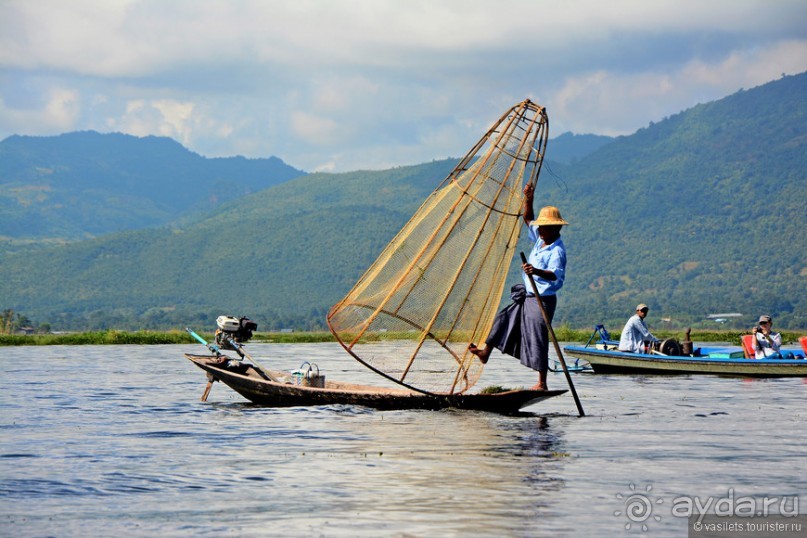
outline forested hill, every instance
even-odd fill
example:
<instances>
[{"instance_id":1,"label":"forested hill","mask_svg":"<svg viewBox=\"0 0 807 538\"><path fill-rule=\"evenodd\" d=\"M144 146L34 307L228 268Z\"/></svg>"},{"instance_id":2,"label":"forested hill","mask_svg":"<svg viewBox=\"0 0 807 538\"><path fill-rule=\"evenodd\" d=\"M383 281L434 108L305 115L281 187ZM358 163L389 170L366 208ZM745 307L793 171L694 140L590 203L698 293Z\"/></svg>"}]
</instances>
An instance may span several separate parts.
<instances>
[{"instance_id":1,"label":"forested hill","mask_svg":"<svg viewBox=\"0 0 807 538\"><path fill-rule=\"evenodd\" d=\"M554 163L540 175L536 205L555 204L572 224L563 230L569 260L567 281L560 298L556 321L582 327L604 322L617 329L639 301L651 305L650 326L661 327L663 317L673 327L696 326L710 313L739 312L745 315L736 322L747 328L761 312L773 315L776 327L807 328L807 240L805 215L807 155L807 75L788 77L693 108L605 144L587 156ZM292 327L299 329L323 328L326 309L340 299L425 198L453 168L453 159L383 171L305 175L222 205L206 217L179 227L123 233L63 246L6 252L0 260L0 307L11 308L56 328L108 327L129 328L210 326L217 314L250 315L265 330ZM514 260L511 282L517 282L518 265Z\"/></svg>"},{"instance_id":2,"label":"forested hill","mask_svg":"<svg viewBox=\"0 0 807 538\"><path fill-rule=\"evenodd\" d=\"M194 224L181 228L128 232L54 248L33 248L6 254L0 268L0 297L12 299L6 305L40 322L47 320L53 327L138 328L196 325L206 327L221 313L248 315L260 323L261 330L273 328L324 329L326 310L343 295L434 187L454 168L454 159L378 172L307 175L229 203Z\"/></svg>"},{"instance_id":3,"label":"forested hill","mask_svg":"<svg viewBox=\"0 0 807 538\"><path fill-rule=\"evenodd\" d=\"M304 174L274 157L263 159L248 159L241 157L208 159L188 150L172 139L150 136L141 138L118 133L104 134L89 131L70 133L52 137L11 136L0 142L0 238L23 240L63 239L71 240L107 234L112 232L158 226L178 220L189 213L209 210L224 201L262 190Z\"/></svg>"}]
</instances>

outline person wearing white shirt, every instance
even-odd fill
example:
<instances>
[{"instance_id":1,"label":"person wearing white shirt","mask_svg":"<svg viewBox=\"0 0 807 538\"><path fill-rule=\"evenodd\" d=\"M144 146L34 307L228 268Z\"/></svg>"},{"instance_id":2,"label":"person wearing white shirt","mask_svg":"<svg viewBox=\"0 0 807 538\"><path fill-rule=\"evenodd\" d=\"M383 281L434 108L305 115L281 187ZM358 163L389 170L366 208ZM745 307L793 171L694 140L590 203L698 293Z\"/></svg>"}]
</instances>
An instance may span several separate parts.
<instances>
[{"instance_id":1,"label":"person wearing white shirt","mask_svg":"<svg viewBox=\"0 0 807 538\"><path fill-rule=\"evenodd\" d=\"M764 315L758 319L758 326L753 328L755 355L755 359L762 359L771 357L782 358L780 351L782 342L780 334L772 331L772 316Z\"/></svg>"},{"instance_id":2,"label":"person wearing white shirt","mask_svg":"<svg viewBox=\"0 0 807 538\"><path fill-rule=\"evenodd\" d=\"M658 342L657 338L651 334L644 320L649 310L649 308L643 303L636 306L636 312L628 321L622 331L618 351L631 352L637 352L641 353L646 352L645 345L645 341Z\"/></svg>"}]
</instances>

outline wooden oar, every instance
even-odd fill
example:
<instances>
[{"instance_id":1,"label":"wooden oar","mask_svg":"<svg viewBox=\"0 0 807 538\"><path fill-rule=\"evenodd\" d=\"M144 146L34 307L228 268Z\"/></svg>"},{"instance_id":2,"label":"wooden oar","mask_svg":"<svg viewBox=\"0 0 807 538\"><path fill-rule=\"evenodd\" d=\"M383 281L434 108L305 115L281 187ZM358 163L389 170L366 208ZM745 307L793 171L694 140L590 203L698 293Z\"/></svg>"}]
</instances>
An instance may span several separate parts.
<instances>
[{"instance_id":1,"label":"wooden oar","mask_svg":"<svg viewBox=\"0 0 807 538\"><path fill-rule=\"evenodd\" d=\"M206 386L203 394L200 400L205 403L211 390L213 384L217 379L209 373L207 373L208 382Z\"/></svg>"},{"instance_id":2,"label":"wooden oar","mask_svg":"<svg viewBox=\"0 0 807 538\"><path fill-rule=\"evenodd\" d=\"M191 329L186 326L186 330L192 337L205 346L218 357L221 357L221 353L219 348L213 344L209 343ZM213 385L216 379L211 373L207 373L208 382L200 400L206 402Z\"/></svg>"},{"instance_id":3,"label":"wooden oar","mask_svg":"<svg viewBox=\"0 0 807 538\"><path fill-rule=\"evenodd\" d=\"M571 377L550 321L542 303L534 280L531 275L527 275L537 302L554 345L555 350L558 356L568 383L576 404L580 417L586 416L572 381ZM522 251L520 254L523 264L527 264L527 259Z\"/></svg>"}]
</instances>

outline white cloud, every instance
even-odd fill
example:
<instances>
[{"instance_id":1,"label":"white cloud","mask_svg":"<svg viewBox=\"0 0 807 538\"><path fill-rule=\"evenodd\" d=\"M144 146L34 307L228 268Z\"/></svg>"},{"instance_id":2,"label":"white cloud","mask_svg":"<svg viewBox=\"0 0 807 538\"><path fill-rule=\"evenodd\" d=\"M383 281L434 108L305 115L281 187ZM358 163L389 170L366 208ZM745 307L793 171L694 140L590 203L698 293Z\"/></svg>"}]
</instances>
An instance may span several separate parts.
<instances>
[{"instance_id":1,"label":"white cloud","mask_svg":"<svg viewBox=\"0 0 807 538\"><path fill-rule=\"evenodd\" d=\"M277 156L303 169L347 170L413 163L464 153L506 108L528 97L548 107L554 135L565 131L624 134L693 105L777 78L807 70L807 3L802 0L654 0L572 0L565 2L462 0L269 0L70 0L2 0L0 10L0 137L12 134L57 134L68 130L91 129L171 136L203 155Z\"/></svg>"},{"instance_id":2,"label":"white cloud","mask_svg":"<svg viewBox=\"0 0 807 538\"><path fill-rule=\"evenodd\" d=\"M0 97L0 125L10 126L15 130L14 134L46 134L59 133L76 128L76 119L80 113L81 101L81 96L76 90L65 88L55 87L46 91L39 104L36 108L20 107L12 107Z\"/></svg>"},{"instance_id":3,"label":"white cloud","mask_svg":"<svg viewBox=\"0 0 807 538\"><path fill-rule=\"evenodd\" d=\"M50 97L45 107L46 114L43 117L49 120L48 124L62 128L69 128L77 115L80 105L80 97L77 92L69 89L55 89L50 92Z\"/></svg>"},{"instance_id":4,"label":"white cloud","mask_svg":"<svg viewBox=\"0 0 807 538\"><path fill-rule=\"evenodd\" d=\"M189 102L179 102L167 99L151 100L150 101L137 99L126 103L125 112L121 115L108 118L105 123L108 130L119 131L138 136L156 135L170 137L186 145L193 142L194 130L198 123L202 122L205 118L193 116L195 105ZM205 128L214 128L214 125L206 125Z\"/></svg>"},{"instance_id":5,"label":"white cloud","mask_svg":"<svg viewBox=\"0 0 807 538\"><path fill-rule=\"evenodd\" d=\"M709 63L699 60L694 60L681 68L681 79L690 81L696 85L703 85L716 88L721 94L743 86L752 87L777 78L783 73L794 74L804 71L807 66L807 41L787 40L773 43L767 47L756 47L751 49L734 51L721 62Z\"/></svg>"},{"instance_id":6,"label":"white cloud","mask_svg":"<svg viewBox=\"0 0 807 538\"><path fill-rule=\"evenodd\" d=\"M292 114L291 121L292 132L306 143L317 145L327 145L333 142L338 136L338 127L336 122L331 119L321 115L299 111Z\"/></svg>"},{"instance_id":7,"label":"white cloud","mask_svg":"<svg viewBox=\"0 0 807 538\"><path fill-rule=\"evenodd\" d=\"M770 47L750 50L738 50L718 62L710 63L700 59L694 59L673 71L643 72L629 75L600 71L569 77L561 88L551 99L551 117L560 117L563 130L613 135L628 134L655 121L700 103L721 98L743 87L750 88L778 78L782 73L795 74L804 70L807 65L807 41L791 41L773 43Z\"/></svg>"}]
</instances>

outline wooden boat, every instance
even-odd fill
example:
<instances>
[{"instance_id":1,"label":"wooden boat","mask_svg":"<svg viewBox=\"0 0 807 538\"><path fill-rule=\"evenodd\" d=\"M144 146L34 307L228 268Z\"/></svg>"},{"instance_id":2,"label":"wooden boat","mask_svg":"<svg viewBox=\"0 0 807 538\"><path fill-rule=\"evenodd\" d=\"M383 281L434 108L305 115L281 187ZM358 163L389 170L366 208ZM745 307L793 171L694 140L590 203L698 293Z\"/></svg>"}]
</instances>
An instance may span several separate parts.
<instances>
[{"instance_id":1,"label":"wooden boat","mask_svg":"<svg viewBox=\"0 0 807 538\"><path fill-rule=\"evenodd\" d=\"M220 381L255 404L276 407L331 405L345 404L365 406L383 410L404 409L437 410L447 408L487 411L503 414L516 414L522 409L546 399L563 394L566 390L537 391L533 390L515 390L497 393L455 394L427 394L402 388L386 388L329 381L325 381L323 388L296 384L289 372L266 371L275 381L263 377L253 365L242 363L235 367L227 367L227 361L215 355L203 355L185 354L188 359L208 374L208 379Z\"/></svg>"},{"instance_id":2,"label":"wooden boat","mask_svg":"<svg viewBox=\"0 0 807 538\"><path fill-rule=\"evenodd\" d=\"M707 374L752 377L807 377L807 359L746 359L741 347L718 348L714 347L702 347L693 355L674 356L654 352L650 354L623 352L617 350L615 346L600 343L581 346L568 346L564 348L567 354L589 362L595 373L639 373L662 374Z\"/></svg>"}]
</instances>

